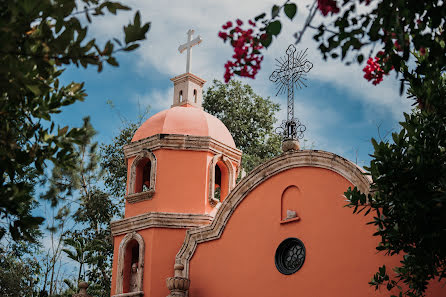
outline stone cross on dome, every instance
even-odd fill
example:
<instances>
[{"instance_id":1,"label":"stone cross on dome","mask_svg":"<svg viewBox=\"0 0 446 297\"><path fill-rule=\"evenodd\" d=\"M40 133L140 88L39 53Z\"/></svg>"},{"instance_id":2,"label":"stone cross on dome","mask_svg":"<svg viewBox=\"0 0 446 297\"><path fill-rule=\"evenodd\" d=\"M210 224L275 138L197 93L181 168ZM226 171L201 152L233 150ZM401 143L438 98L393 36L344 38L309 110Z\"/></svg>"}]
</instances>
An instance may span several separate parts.
<instances>
[{"instance_id":1,"label":"stone cross on dome","mask_svg":"<svg viewBox=\"0 0 446 297\"><path fill-rule=\"evenodd\" d=\"M184 44L180 45L178 49L180 53L185 52L183 51L187 50L187 56L186 69L186 73L190 73L190 69L191 51L192 47L201 43L202 41L201 37L199 35L194 39L192 41L192 35L194 34L194 30L190 29L189 29L187 33L188 37L188 41Z\"/></svg>"},{"instance_id":2,"label":"stone cross on dome","mask_svg":"<svg viewBox=\"0 0 446 297\"><path fill-rule=\"evenodd\" d=\"M195 107L202 109L202 90L205 80L191 73L190 74L190 69L191 51L192 47L201 43L202 41L201 37L197 36L196 38L192 39L192 35L194 34L194 30L190 29L187 33L188 37L188 41L184 44L179 46L178 50L181 53L187 50L187 54L186 73L182 74L171 79L174 84L174 88L173 103L171 107L181 106L188 107L190 106Z\"/></svg>"}]
</instances>

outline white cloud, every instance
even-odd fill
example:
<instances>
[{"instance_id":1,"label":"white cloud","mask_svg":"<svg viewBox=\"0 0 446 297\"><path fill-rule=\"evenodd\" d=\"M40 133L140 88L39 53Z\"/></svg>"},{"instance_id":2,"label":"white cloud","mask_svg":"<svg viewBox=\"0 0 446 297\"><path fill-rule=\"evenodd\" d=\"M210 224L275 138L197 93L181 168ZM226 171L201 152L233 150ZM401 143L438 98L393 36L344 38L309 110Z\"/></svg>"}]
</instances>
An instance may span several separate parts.
<instances>
[{"instance_id":1,"label":"white cloud","mask_svg":"<svg viewBox=\"0 0 446 297\"><path fill-rule=\"evenodd\" d=\"M130 101L141 106L150 106L150 110L154 111L163 110L168 108L172 105L173 99L173 86L167 89L153 89L149 92L142 94L134 94Z\"/></svg>"},{"instance_id":2,"label":"white cloud","mask_svg":"<svg viewBox=\"0 0 446 297\"><path fill-rule=\"evenodd\" d=\"M186 33L189 28L193 28L203 38L204 42L193 49L192 60L192 71L208 81L214 78L222 79L225 61L232 56L231 48L217 37L217 33L225 22L237 18L246 20L264 11L269 12L273 4L277 2L273 0L215 1L198 0L192 1L179 0L173 1L139 1L133 0L126 3L135 10L140 10L143 20L150 20L152 24L147 39L137 53L140 59L138 63L138 70L141 75L150 71L155 71L172 77L184 72L185 64L185 54L179 54L177 50L178 46L186 41ZM398 92L398 82L392 77L386 77L385 81L378 86L374 86L362 77L363 73L358 65L346 66L337 61L323 61L312 38L312 32L308 30L298 48L309 48L309 57L314 64L310 79L321 81L350 94L354 94L356 99L364 103L371 113L375 114L381 110L391 111L395 119L399 119L403 111L409 110L410 104L400 98ZM283 18L284 25L281 35L265 53L262 72L254 82L250 81L253 86L260 85L260 92L264 95L274 95L273 88L268 80L269 74L274 68L274 59L283 55L287 46L295 41L292 34L301 28L306 16L307 10L306 6L310 5L313 1L298 1L298 15L293 23ZM121 13L116 16L105 17L96 22L92 34L107 37L119 35L122 30L122 25L127 23L133 12L131 13ZM321 16L315 22L321 21Z\"/></svg>"},{"instance_id":3,"label":"white cloud","mask_svg":"<svg viewBox=\"0 0 446 297\"><path fill-rule=\"evenodd\" d=\"M223 79L224 64L232 55L231 47L220 40L217 35L224 23L229 20L233 21L237 18L246 20L264 12L269 13L273 4L277 4L277 0L249 0L209 1L205 0L141 1L132 0L125 3L133 8L141 11L142 19L151 21L152 25L147 38L135 54L138 58L136 75L144 76L148 73L170 77L183 73L185 68L185 53L179 55L178 46L186 41L186 31L191 28L204 39L202 43L192 49L192 72L208 81L205 87L211 84L212 78ZM393 74L386 77L380 85L374 86L363 78L362 67L355 64L346 66L337 60L323 61L315 43L312 39L312 33L309 28L298 47L300 49L308 48L308 58L315 64L308 77L310 87L316 83L324 85L340 94L344 94L361 106L362 121L354 124L374 123L379 124L379 119L391 117L395 123L402 118L402 112L410 110L410 101L399 96L399 83ZM298 14L293 22L284 19L282 32L265 53L262 69L255 80L242 79L243 82L249 83L259 95L272 97L273 101L281 103L280 121L286 117L286 96L275 97L275 87L268 79L275 66L274 59L283 56L288 45L295 42L293 34L301 29L308 11L305 5L310 5L313 1L298 1ZM352 150L341 143L330 143L321 136L326 126L344 125L345 110L328 106L322 108L312 104L311 98L300 97L302 93L296 92L296 113L303 123L311 127L306 136L323 148L330 148L338 146L337 152ZM104 17L94 24L93 34L107 38L121 34L122 27L133 15L134 11L130 13L121 13L117 16ZM131 102L151 105L153 110L170 108L173 88L160 89L155 87L150 92L133 95ZM314 23L321 22L322 16L315 19Z\"/></svg>"}]
</instances>

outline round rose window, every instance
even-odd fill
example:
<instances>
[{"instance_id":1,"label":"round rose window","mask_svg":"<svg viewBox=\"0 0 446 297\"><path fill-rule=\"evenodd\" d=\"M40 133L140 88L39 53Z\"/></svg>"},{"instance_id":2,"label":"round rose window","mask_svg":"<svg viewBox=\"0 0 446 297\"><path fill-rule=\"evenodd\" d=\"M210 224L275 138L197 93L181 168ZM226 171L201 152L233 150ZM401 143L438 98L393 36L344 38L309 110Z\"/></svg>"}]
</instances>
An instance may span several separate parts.
<instances>
[{"instance_id":1,"label":"round rose window","mask_svg":"<svg viewBox=\"0 0 446 297\"><path fill-rule=\"evenodd\" d=\"M305 247L302 241L296 238L288 238L283 241L278 247L276 251L275 258L275 263L277 268L282 274L289 275L294 273L298 271L302 266L304 264L306 252L305 251Z\"/></svg>"}]
</instances>

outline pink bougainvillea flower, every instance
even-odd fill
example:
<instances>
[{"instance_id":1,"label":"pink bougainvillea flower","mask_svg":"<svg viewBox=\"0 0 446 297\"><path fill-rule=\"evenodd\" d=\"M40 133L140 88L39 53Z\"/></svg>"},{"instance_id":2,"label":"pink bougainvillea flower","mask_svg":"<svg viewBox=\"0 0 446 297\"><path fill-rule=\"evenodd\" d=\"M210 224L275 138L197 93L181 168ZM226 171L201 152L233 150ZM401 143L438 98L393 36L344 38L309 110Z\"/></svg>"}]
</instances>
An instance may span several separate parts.
<instances>
[{"instance_id":1,"label":"pink bougainvillea flower","mask_svg":"<svg viewBox=\"0 0 446 297\"><path fill-rule=\"evenodd\" d=\"M330 12L331 14L335 14L339 13L340 10L338 6L337 7L337 2L334 0L318 0L318 8L324 16L327 16Z\"/></svg>"},{"instance_id":2,"label":"pink bougainvillea flower","mask_svg":"<svg viewBox=\"0 0 446 297\"><path fill-rule=\"evenodd\" d=\"M260 30L256 34L252 28L246 29L242 29L243 21L236 19L236 26L232 29L232 23L228 22L221 27L225 30L230 30L227 32L222 31L218 33L218 36L225 41L228 40L233 48L234 52L232 56L233 60L229 61L225 64L225 71L224 78L226 83L236 74L245 77L255 78L256 75L260 69L263 58L260 51L263 47L260 42L261 38ZM257 25L249 19L248 24L253 27Z\"/></svg>"},{"instance_id":3,"label":"pink bougainvillea flower","mask_svg":"<svg viewBox=\"0 0 446 297\"><path fill-rule=\"evenodd\" d=\"M377 85L381 82L383 81L383 75L388 75L388 71L387 73L382 69L380 63L379 65L379 61L385 62L388 59L384 58L385 54L383 51L380 51L374 59L370 57L367 61L367 65L363 68L363 72L365 72L364 77L366 80L371 81L373 85Z\"/></svg>"}]
</instances>

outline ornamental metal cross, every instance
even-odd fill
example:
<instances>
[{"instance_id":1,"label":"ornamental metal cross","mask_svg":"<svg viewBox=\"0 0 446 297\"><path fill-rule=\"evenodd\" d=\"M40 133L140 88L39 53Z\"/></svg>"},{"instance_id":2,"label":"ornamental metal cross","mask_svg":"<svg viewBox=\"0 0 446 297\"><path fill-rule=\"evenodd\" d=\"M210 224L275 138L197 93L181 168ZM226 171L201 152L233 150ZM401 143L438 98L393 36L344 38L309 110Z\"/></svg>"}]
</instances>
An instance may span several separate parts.
<instances>
[{"instance_id":1,"label":"ornamental metal cross","mask_svg":"<svg viewBox=\"0 0 446 297\"><path fill-rule=\"evenodd\" d=\"M178 49L181 54L184 50L187 50L187 58L186 69L186 73L189 73L190 71L191 50L192 47L201 43L202 41L201 37L199 36L192 40L192 35L194 34L194 30L190 29L189 29L187 33L188 37L188 41L184 44L179 46L179 48Z\"/></svg>"},{"instance_id":2,"label":"ornamental metal cross","mask_svg":"<svg viewBox=\"0 0 446 297\"><path fill-rule=\"evenodd\" d=\"M313 65L311 62L306 59L306 53L307 49L303 51L296 51L295 45L290 45L286 51L286 56L279 59L276 59L278 68L270 76L270 80L275 83L278 89L276 96L280 93L284 93L287 89L287 120L283 122L281 126L276 129L283 130L280 132L284 139L301 139L306 128L297 118L294 118L294 87L301 89L303 86L307 87L303 81L308 72L312 69Z\"/></svg>"}]
</instances>

